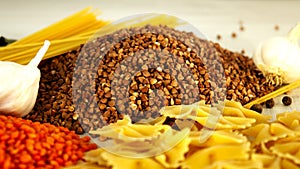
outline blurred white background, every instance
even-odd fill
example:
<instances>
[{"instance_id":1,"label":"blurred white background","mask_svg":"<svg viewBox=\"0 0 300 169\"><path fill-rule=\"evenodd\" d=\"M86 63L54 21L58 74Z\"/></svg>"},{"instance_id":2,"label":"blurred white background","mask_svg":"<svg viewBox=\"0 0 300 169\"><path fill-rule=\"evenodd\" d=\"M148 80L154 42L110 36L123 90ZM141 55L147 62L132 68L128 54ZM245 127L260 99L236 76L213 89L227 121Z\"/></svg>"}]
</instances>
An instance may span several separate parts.
<instances>
[{"instance_id":1,"label":"blurred white background","mask_svg":"<svg viewBox=\"0 0 300 169\"><path fill-rule=\"evenodd\" d=\"M103 11L101 18L111 20L116 20L129 15L147 12L153 12L164 13L176 16L189 22L200 30L209 39L221 43L221 45L231 50L238 51L245 49L247 55L251 56L253 51L260 41L271 36L284 35L300 20L300 1L292 0L288 1L282 0L264 0L260 1L244 0L211 0L207 1L199 0L47 0L0 0L0 19L1 23L0 30L0 34L9 38L21 38L46 26L78 11L88 6L92 6ZM245 29L244 31L240 31L240 21L242 21ZM274 25L279 25L279 30L275 32ZM237 34L236 38L230 37L233 32ZM222 38L219 42L216 37L219 34Z\"/></svg>"}]
</instances>

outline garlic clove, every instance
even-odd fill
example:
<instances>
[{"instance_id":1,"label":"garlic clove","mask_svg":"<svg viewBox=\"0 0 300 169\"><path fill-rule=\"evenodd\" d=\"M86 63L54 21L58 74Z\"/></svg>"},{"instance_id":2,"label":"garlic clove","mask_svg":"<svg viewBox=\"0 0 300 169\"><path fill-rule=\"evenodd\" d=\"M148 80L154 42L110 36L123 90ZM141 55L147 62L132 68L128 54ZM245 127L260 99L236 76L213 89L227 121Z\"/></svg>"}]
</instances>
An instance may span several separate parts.
<instances>
[{"instance_id":1,"label":"garlic clove","mask_svg":"<svg viewBox=\"0 0 300 169\"><path fill-rule=\"evenodd\" d=\"M283 83L290 83L296 80L300 79L300 66L297 65L300 61L300 50L298 42L300 35L300 22L288 33L288 36L284 37L273 37L264 41L260 43L255 52L253 56L253 61L262 72L269 82L276 85L280 85Z\"/></svg>"},{"instance_id":2,"label":"garlic clove","mask_svg":"<svg viewBox=\"0 0 300 169\"><path fill-rule=\"evenodd\" d=\"M9 115L20 117L27 115L32 109L35 103L38 92L40 76L41 76L40 71L37 66L45 54L48 49L50 45L50 41L45 41L44 46L39 50L37 54L28 65L22 65L12 62L4 61L0 61L0 77L2 81L0 85L0 114Z\"/></svg>"}]
</instances>

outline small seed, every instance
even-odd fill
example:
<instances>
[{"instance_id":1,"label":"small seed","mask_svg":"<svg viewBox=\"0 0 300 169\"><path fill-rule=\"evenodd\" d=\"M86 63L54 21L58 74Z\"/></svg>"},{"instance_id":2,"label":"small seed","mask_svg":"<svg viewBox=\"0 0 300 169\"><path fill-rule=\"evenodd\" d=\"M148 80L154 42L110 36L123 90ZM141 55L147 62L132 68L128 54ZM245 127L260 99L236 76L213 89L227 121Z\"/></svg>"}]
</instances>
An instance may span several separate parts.
<instances>
[{"instance_id":1,"label":"small seed","mask_svg":"<svg viewBox=\"0 0 300 169\"><path fill-rule=\"evenodd\" d=\"M77 120L79 116L77 113L74 113L73 116L73 120Z\"/></svg>"},{"instance_id":2,"label":"small seed","mask_svg":"<svg viewBox=\"0 0 300 169\"><path fill-rule=\"evenodd\" d=\"M274 101L273 99L270 99L265 102L266 106L266 108L270 108L274 107L275 102Z\"/></svg>"},{"instance_id":3,"label":"small seed","mask_svg":"<svg viewBox=\"0 0 300 169\"><path fill-rule=\"evenodd\" d=\"M142 72L142 73L145 77L149 77L150 75L150 73L149 72L145 70L145 71Z\"/></svg>"},{"instance_id":4,"label":"small seed","mask_svg":"<svg viewBox=\"0 0 300 169\"><path fill-rule=\"evenodd\" d=\"M245 28L242 24L239 29L241 30L239 31L244 31L245 29Z\"/></svg>"},{"instance_id":5,"label":"small seed","mask_svg":"<svg viewBox=\"0 0 300 169\"><path fill-rule=\"evenodd\" d=\"M153 78L151 78L150 81L151 84L153 84L157 83L157 79Z\"/></svg>"},{"instance_id":6,"label":"small seed","mask_svg":"<svg viewBox=\"0 0 300 169\"><path fill-rule=\"evenodd\" d=\"M157 69L156 70L160 72L162 72L162 68L161 67L157 67Z\"/></svg>"},{"instance_id":7,"label":"small seed","mask_svg":"<svg viewBox=\"0 0 300 169\"><path fill-rule=\"evenodd\" d=\"M275 25L274 27L275 31L278 31L279 29L279 25Z\"/></svg>"},{"instance_id":8,"label":"small seed","mask_svg":"<svg viewBox=\"0 0 300 169\"><path fill-rule=\"evenodd\" d=\"M256 104L252 105L250 109L259 113L262 113L263 108L262 107L260 104Z\"/></svg>"},{"instance_id":9,"label":"small seed","mask_svg":"<svg viewBox=\"0 0 300 169\"><path fill-rule=\"evenodd\" d=\"M232 38L236 38L237 36L237 35L234 31L231 35Z\"/></svg>"},{"instance_id":10,"label":"small seed","mask_svg":"<svg viewBox=\"0 0 300 169\"><path fill-rule=\"evenodd\" d=\"M291 105L292 101L292 98L288 96L284 96L282 99L282 103L286 106L287 106Z\"/></svg>"}]
</instances>

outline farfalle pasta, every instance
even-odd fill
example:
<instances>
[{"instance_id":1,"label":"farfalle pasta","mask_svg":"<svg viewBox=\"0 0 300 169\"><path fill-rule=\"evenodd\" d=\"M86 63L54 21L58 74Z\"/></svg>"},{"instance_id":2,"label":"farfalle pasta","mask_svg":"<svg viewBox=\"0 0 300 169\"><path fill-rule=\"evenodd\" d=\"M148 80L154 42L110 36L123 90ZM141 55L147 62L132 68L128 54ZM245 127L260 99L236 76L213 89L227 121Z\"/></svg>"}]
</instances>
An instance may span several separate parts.
<instances>
[{"instance_id":1,"label":"farfalle pasta","mask_svg":"<svg viewBox=\"0 0 300 169\"><path fill-rule=\"evenodd\" d=\"M261 143L265 143L271 141L275 141L279 139L279 138L283 138L289 136L291 136L300 135L300 132L294 131L285 126L280 123L277 123L276 122L269 124L264 124L266 123L259 124L242 131L243 134L247 135L247 136L254 146L257 145Z\"/></svg>"},{"instance_id":2,"label":"farfalle pasta","mask_svg":"<svg viewBox=\"0 0 300 169\"><path fill-rule=\"evenodd\" d=\"M164 167L159 163L152 158L130 158L122 157L108 152L104 152L100 155L108 162L108 166L111 166L112 169L149 169L149 167L151 168L160 169L164 169Z\"/></svg>"},{"instance_id":3,"label":"farfalle pasta","mask_svg":"<svg viewBox=\"0 0 300 169\"><path fill-rule=\"evenodd\" d=\"M298 135L294 137L291 137L291 136L277 140L276 144L271 145L269 148L269 149L271 152L279 157L281 157L289 160L292 161L297 164L300 165L300 136Z\"/></svg>"},{"instance_id":4,"label":"farfalle pasta","mask_svg":"<svg viewBox=\"0 0 300 169\"><path fill-rule=\"evenodd\" d=\"M254 153L250 155L252 156L251 157L250 161L252 161L259 162L262 166L259 168L268 169L298 169L299 167L299 166L291 161L291 160L279 157L277 155L271 154L261 154Z\"/></svg>"},{"instance_id":5,"label":"farfalle pasta","mask_svg":"<svg viewBox=\"0 0 300 169\"><path fill-rule=\"evenodd\" d=\"M217 145L200 149L186 158L186 159L182 164L183 168L190 169L196 169L209 167L211 165L215 162L221 161L232 160L244 160L249 159L250 143L246 143L234 145L226 145L228 144L222 145Z\"/></svg>"},{"instance_id":6,"label":"farfalle pasta","mask_svg":"<svg viewBox=\"0 0 300 169\"><path fill-rule=\"evenodd\" d=\"M162 154L155 156L154 158L159 162L166 168L175 168L179 167L181 162L185 160L185 155L189 150L189 145L191 141L192 140L188 137L186 137L174 147L171 149L167 151Z\"/></svg>"},{"instance_id":7,"label":"farfalle pasta","mask_svg":"<svg viewBox=\"0 0 300 169\"><path fill-rule=\"evenodd\" d=\"M189 136L189 137L191 140L190 146L203 147L211 147L217 145L231 144L230 145L246 143L248 141L246 137L241 134L236 132L232 132L227 130L217 130L204 142L202 143L200 139L201 132L191 132Z\"/></svg>"},{"instance_id":8,"label":"farfalle pasta","mask_svg":"<svg viewBox=\"0 0 300 169\"><path fill-rule=\"evenodd\" d=\"M298 131L300 131L300 123L299 125L300 117L300 112L292 112L294 113L284 112L286 113L278 114L277 116L277 120L280 124L281 123L286 126L293 130Z\"/></svg>"},{"instance_id":9,"label":"farfalle pasta","mask_svg":"<svg viewBox=\"0 0 300 169\"><path fill-rule=\"evenodd\" d=\"M141 169L145 168L166 169L260 169L300 169L300 130L299 126L300 112L288 112L278 115L275 121L269 121L271 116L265 116L254 111L242 107L240 103L229 101L225 101L219 105L209 106L201 102L196 103L192 105L170 106L166 107L161 110L161 117L150 124L133 124L128 116L116 123L91 132L94 134L99 134L116 143L113 152L105 147L85 153L84 160L77 165L68 167L65 169L76 169L80 168L95 169ZM190 128L180 128L180 130L176 130L170 126L163 124L162 119L166 119L167 117L176 118L175 124L178 126L190 126L186 124L192 122L195 124ZM170 149L156 149L152 146L169 146ZM143 156L143 150L153 155L151 156ZM162 152L150 152L158 150ZM117 153L123 152L122 156ZM142 154L133 154L138 152Z\"/></svg>"}]
</instances>

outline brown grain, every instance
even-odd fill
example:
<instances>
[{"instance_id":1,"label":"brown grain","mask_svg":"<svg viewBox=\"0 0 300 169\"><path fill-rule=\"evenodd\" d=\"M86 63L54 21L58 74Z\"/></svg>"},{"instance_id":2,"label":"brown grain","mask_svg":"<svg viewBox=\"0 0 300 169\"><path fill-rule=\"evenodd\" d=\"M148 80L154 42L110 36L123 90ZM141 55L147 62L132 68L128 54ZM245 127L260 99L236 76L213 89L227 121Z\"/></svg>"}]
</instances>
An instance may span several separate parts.
<instances>
[{"instance_id":1,"label":"brown grain","mask_svg":"<svg viewBox=\"0 0 300 169\"><path fill-rule=\"evenodd\" d=\"M38 98L34 110L26 118L42 122L49 122L56 125L64 126L79 133L86 132L123 118L123 114L129 114L134 121L141 119L159 117L158 111L162 106L171 105L189 104L199 100L204 100L208 103L226 99L238 101L245 104L276 89L265 83L265 79L251 59L239 53L235 53L225 49L216 43L200 39L191 33L183 32L164 26L149 26L120 30L112 34L107 35L87 44L84 49L80 49L46 61L40 65L42 74ZM89 66L97 67L95 73L89 72ZM84 60L83 55L90 55L90 61ZM74 71L76 59L81 62ZM192 71L190 75L183 74L189 70ZM121 85L117 85L114 79L118 79ZM75 86L82 86L76 90L71 89ZM138 70L135 74L126 73ZM99 55L105 50L105 55ZM143 64L146 60L150 64ZM100 44L95 48L94 44ZM133 35L128 37L128 33ZM216 60L220 60L220 65Z\"/></svg>"}]
</instances>

